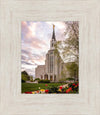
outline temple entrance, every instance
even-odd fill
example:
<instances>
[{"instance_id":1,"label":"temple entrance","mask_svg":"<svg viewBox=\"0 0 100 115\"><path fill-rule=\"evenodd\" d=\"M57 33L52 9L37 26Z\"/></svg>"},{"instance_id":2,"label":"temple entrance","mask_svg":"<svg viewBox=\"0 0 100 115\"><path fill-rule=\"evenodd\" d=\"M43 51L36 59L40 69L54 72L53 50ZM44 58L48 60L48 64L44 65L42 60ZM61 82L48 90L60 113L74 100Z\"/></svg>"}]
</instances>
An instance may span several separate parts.
<instances>
[{"instance_id":1,"label":"temple entrance","mask_svg":"<svg viewBox=\"0 0 100 115\"><path fill-rule=\"evenodd\" d=\"M41 79L42 81L43 77L41 74Z\"/></svg>"},{"instance_id":2,"label":"temple entrance","mask_svg":"<svg viewBox=\"0 0 100 115\"><path fill-rule=\"evenodd\" d=\"M48 75L46 73L44 76L45 81L46 80L48 80Z\"/></svg>"},{"instance_id":3,"label":"temple entrance","mask_svg":"<svg viewBox=\"0 0 100 115\"><path fill-rule=\"evenodd\" d=\"M53 81L53 76L50 76L50 81Z\"/></svg>"},{"instance_id":4,"label":"temple entrance","mask_svg":"<svg viewBox=\"0 0 100 115\"><path fill-rule=\"evenodd\" d=\"M54 83L56 80L56 74L54 77Z\"/></svg>"}]
</instances>

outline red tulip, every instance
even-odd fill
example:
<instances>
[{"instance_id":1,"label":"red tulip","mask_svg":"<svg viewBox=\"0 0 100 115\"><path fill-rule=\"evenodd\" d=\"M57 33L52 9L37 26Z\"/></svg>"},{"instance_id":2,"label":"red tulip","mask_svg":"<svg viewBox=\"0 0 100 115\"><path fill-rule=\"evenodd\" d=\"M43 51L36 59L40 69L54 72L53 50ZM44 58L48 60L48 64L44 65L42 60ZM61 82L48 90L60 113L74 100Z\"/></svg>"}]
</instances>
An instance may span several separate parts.
<instances>
[{"instance_id":1,"label":"red tulip","mask_svg":"<svg viewBox=\"0 0 100 115\"><path fill-rule=\"evenodd\" d=\"M62 89L64 87L61 86L58 88Z\"/></svg>"},{"instance_id":2,"label":"red tulip","mask_svg":"<svg viewBox=\"0 0 100 115\"><path fill-rule=\"evenodd\" d=\"M48 93L50 91L46 89L45 92L46 93Z\"/></svg>"},{"instance_id":3,"label":"red tulip","mask_svg":"<svg viewBox=\"0 0 100 115\"><path fill-rule=\"evenodd\" d=\"M71 87L65 91L67 92L65 93L68 93L73 90L72 89Z\"/></svg>"},{"instance_id":4,"label":"red tulip","mask_svg":"<svg viewBox=\"0 0 100 115\"><path fill-rule=\"evenodd\" d=\"M71 86L69 89L70 90L72 90Z\"/></svg>"},{"instance_id":5,"label":"red tulip","mask_svg":"<svg viewBox=\"0 0 100 115\"><path fill-rule=\"evenodd\" d=\"M75 86L75 82L74 84L71 85Z\"/></svg>"},{"instance_id":6,"label":"red tulip","mask_svg":"<svg viewBox=\"0 0 100 115\"><path fill-rule=\"evenodd\" d=\"M32 92L24 92L27 94L32 94Z\"/></svg>"},{"instance_id":7,"label":"red tulip","mask_svg":"<svg viewBox=\"0 0 100 115\"><path fill-rule=\"evenodd\" d=\"M68 90L66 90L66 93L68 93Z\"/></svg>"},{"instance_id":8,"label":"red tulip","mask_svg":"<svg viewBox=\"0 0 100 115\"><path fill-rule=\"evenodd\" d=\"M46 83L45 86L48 86Z\"/></svg>"}]
</instances>

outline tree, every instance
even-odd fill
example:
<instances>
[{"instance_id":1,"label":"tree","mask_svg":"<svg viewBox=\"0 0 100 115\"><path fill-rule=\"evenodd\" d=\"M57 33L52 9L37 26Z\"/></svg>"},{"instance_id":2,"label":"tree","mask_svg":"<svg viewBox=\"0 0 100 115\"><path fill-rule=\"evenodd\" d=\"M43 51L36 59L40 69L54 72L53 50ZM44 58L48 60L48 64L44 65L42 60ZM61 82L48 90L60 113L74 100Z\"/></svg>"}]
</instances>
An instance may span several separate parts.
<instances>
[{"instance_id":1,"label":"tree","mask_svg":"<svg viewBox=\"0 0 100 115\"><path fill-rule=\"evenodd\" d=\"M64 61L72 61L73 60L76 64L80 63L78 62L79 58L79 25L77 21L72 21L74 22L66 22L67 27L66 30L65 35L68 35L68 39L67 37L63 42L60 41L59 40L55 46L56 48L60 50L60 52L63 57Z\"/></svg>"},{"instance_id":2,"label":"tree","mask_svg":"<svg viewBox=\"0 0 100 115\"><path fill-rule=\"evenodd\" d=\"M67 29L67 33L69 33L69 38L67 38L64 42L65 48L64 46L63 55L67 55L66 54L72 57L73 59L74 57L74 61L78 64L79 56L79 25L77 21L73 21L75 22L66 22L67 26L68 25Z\"/></svg>"},{"instance_id":3,"label":"tree","mask_svg":"<svg viewBox=\"0 0 100 115\"><path fill-rule=\"evenodd\" d=\"M79 70L78 66L75 62L69 62L71 63L67 63L66 66L66 67L69 73L70 77L77 79L78 79L78 70Z\"/></svg>"},{"instance_id":4,"label":"tree","mask_svg":"<svg viewBox=\"0 0 100 115\"><path fill-rule=\"evenodd\" d=\"M22 71L21 73L28 76L28 73L26 71Z\"/></svg>"},{"instance_id":5,"label":"tree","mask_svg":"<svg viewBox=\"0 0 100 115\"><path fill-rule=\"evenodd\" d=\"M66 22L66 29L65 36L67 36L65 40L63 41L58 41L55 45L55 52L59 51L61 56L63 57L64 62L67 62L66 68L69 73L71 77L77 77L78 79L78 75L79 59L79 25L78 21L72 21L74 22L70 21L72 22ZM72 63L69 63L70 62Z\"/></svg>"},{"instance_id":6,"label":"tree","mask_svg":"<svg viewBox=\"0 0 100 115\"><path fill-rule=\"evenodd\" d=\"M23 81L27 81L30 80L30 77L26 71L22 71L24 72L21 72L21 78Z\"/></svg>"},{"instance_id":7,"label":"tree","mask_svg":"<svg viewBox=\"0 0 100 115\"><path fill-rule=\"evenodd\" d=\"M33 76L30 76L30 81L33 82L34 80L33 81Z\"/></svg>"}]
</instances>

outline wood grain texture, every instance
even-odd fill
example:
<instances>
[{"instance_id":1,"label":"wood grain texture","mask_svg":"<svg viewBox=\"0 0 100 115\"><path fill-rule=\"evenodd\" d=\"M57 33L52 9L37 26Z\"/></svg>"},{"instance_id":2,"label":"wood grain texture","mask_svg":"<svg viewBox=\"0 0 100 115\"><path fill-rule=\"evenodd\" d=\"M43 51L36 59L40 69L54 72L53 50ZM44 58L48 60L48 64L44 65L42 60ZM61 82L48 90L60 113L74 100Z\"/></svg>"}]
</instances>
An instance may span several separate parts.
<instances>
[{"instance_id":1,"label":"wood grain texture","mask_svg":"<svg viewBox=\"0 0 100 115\"><path fill-rule=\"evenodd\" d=\"M100 115L100 58L100 9L99 4L100 4L99 0L1 0L0 3L0 78L1 76L0 83L0 115ZM80 36L79 40L80 44L80 49L79 68L80 66L79 75L80 85L79 94L57 95L59 94L39 95L29 95L21 94L21 74L20 76L21 68L21 21L73 21L75 20L79 21L80 25Z\"/></svg>"}]
</instances>

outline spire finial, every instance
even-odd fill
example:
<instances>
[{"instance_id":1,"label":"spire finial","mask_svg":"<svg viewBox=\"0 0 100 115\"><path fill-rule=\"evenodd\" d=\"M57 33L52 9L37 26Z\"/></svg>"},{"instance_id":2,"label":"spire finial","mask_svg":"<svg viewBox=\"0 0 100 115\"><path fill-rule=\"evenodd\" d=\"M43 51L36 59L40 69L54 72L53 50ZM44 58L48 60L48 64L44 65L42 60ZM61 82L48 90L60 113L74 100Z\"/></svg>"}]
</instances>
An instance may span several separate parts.
<instances>
[{"instance_id":1,"label":"spire finial","mask_svg":"<svg viewBox=\"0 0 100 115\"><path fill-rule=\"evenodd\" d=\"M53 23L53 28L54 30L55 26Z\"/></svg>"},{"instance_id":2,"label":"spire finial","mask_svg":"<svg viewBox=\"0 0 100 115\"><path fill-rule=\"evenodd\" d=\"M53 30L52 41L53 39L56 40L55 37L55 25L53 23Z\"/></svg>"}]
</instances>

